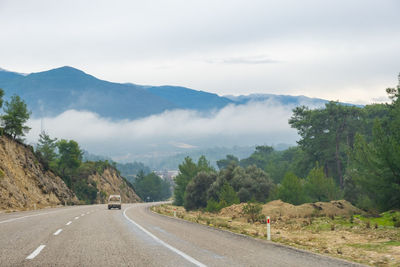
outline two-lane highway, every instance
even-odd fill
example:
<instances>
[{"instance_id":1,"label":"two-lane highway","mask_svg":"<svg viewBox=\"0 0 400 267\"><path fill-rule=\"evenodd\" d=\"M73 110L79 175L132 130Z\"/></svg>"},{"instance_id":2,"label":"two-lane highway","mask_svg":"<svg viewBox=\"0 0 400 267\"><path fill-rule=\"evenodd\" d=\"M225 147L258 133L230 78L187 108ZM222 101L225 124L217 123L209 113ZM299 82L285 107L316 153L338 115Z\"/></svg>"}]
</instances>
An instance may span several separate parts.
<instances>
[{"instance_id":1,"label":"two-lane highway","mask_svg":"<svg viewBox=\"0 0 400 267\"><path fill-rule=\"evenodd\" d=\"M7 214L0 214L0 266L327 266L353 266L351 263L297 250L239 235L152 213L148 208L151 204L128 204L123 206L122 210L108 210L105 205L80 206Z\"/></svg>"}]
</instances>

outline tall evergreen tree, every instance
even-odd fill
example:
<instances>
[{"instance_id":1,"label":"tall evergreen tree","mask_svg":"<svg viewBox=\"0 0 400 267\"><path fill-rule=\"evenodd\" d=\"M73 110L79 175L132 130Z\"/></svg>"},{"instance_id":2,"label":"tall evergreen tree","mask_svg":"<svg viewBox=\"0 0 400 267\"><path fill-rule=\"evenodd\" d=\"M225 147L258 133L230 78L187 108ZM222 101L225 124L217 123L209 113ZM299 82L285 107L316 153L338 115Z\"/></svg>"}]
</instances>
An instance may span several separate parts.
<instances>
[{"instance_id":1,"label":"tall evergreen tree","mask_svg":"<svg viewBox=\"0 0 400 267\"><path fill-rule=\"evenodd\" d=\"M337 102L331 101L325 105L325 108L312 110L304 106L298 107L293 110L293 114L289 121L290 126L297 129L301 139L298 143L302 149L306 152L307 156L304 160L309 163L319 162L322 164L326 176L332 176L336 178L338 184L343 188L343 178L348 161L348 151L353 148L355 134L362 129L361 122L362 110L354 106L346 106Z\"/></svg>"},{"instance_id":2,"label":"tall evergreen tree","mask_svg":"<svg viewBox=\"0 0 400 267\"><path fill-rule=\"evenodd\" d=\"M56 159L57 155L56 151L57 147L57 138L52 139L47 133L43 131L44 132L40 133L38 143L36 149L37 155L38 153L40 157L44 162L44 163L48 165Z\"/></svg>"},{"instance_id":3,"label":"tall evergreen tree","mask_svg":"<svg viewBox=\"0 0 400 267\"><path fill-rule=\"evenodd\" d=\"M184 205L184 194L187 186L190 181L194 178L197 173L197 167L190 157L186 157L183 163L179 165L179 174L175 177L174 182L175 180L174 197L174 204L180 206Z\"/></svg>"}]
</instances>

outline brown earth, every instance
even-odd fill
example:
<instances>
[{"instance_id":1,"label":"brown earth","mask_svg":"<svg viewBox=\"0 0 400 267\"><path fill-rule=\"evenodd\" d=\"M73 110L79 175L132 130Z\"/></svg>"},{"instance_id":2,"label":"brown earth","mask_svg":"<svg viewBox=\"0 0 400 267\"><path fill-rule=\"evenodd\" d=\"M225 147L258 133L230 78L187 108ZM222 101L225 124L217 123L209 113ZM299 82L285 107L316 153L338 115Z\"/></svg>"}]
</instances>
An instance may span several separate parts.
<instances>
[{"instance_id":1,"label":"brown earth","mask_svg":"<svg viewBox=\"0 0 400 267\"><path fill-rule=\"evenodd\" d=\"M364 213L361 210L353 206L352 204L345 200L340 200L328 202L305 203L297 206L284 202L280 200L275 200L263 205L262 214L266 216L270 216L271 220L275 220L279 219L285 220L291 218L305 218L310 217L331 216L360 214ZM242 212L242 208L246 204L242 203L241 204L233 205L225 208L221 210L219 214L222 216L227 216L246 217Z\"/></svg>"},{"instance_id":2,"label":"brown earth","mask_svg":"<svg viewBox=\"0 0 400 267\"><path fill-rule=\"evenodd\" d=\"M123 203L132 203L141 202L141 200L130 186L128 186L127 182L118 174L116 170L111 168L106 168L102 174L97 173L90 175L88 180L96 182L96 186L100 194L100 202L105 203L109 196L113 194L121 194L121 199Z\"/></svg>"},{"instance_id":3,"label":"brown earth","mask_svg":"<svg viewBox=\"0 0 400 267\"><path fill-rule=\"evenodd\" d=\"M54 206L66 203L77 203L78 201L75 195L66 185L61 178L49 171L46 171L38 161L33 152L31 147L25 145L15 141L8 136L2 135L0 138L0 211L24 210L28 210L36 208L42 208Z\"/></svg>"}]
</instances>

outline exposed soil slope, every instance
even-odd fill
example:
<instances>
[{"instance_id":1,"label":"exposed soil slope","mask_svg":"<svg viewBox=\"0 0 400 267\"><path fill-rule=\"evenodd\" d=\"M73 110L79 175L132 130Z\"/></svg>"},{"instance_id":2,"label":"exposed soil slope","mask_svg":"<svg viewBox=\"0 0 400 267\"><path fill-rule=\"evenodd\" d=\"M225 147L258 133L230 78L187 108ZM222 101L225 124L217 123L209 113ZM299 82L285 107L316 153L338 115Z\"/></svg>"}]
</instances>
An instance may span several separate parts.
<instances>
[{"instance_id":1,"label":"exposed soil slope","mask_svg":"<svg viewBox=\"0 0 400 267\"><path fill-rule=\"evenodd\" d=\"M121 177L117 172L117 171L111 168L106 168L102 174L96 173L89 176L89 181L92 181L96 182L96 186L101 195L101 202L105 202L109 195L114 194L120 194L122 199L122 203L134 203L142 201L137 195L133 189L127 184L126 180Z\"/></svg>"},{"instance_id":2,"label":"exposed soil slope","mask_svg":"<svg viewBox=\"0 0 400 267\"><path fill-rule=\"evenodd\" d=\"M17 142L7 136L0 136L0 210L27 210L37 208L42 208L50 206L55 206L66 202L71 203L77 203L77 199L75 195L66 185L61 178L49 171L46 171L35 156L30 147Z\"/></svg>"}]
</instances>

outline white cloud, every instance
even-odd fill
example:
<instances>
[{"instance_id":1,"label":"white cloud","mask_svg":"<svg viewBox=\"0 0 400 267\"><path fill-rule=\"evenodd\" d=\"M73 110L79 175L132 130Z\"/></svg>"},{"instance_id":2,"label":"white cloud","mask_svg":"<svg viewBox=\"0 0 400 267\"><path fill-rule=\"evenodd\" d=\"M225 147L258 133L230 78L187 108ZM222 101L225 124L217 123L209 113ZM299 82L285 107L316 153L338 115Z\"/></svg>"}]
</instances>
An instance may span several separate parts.
<instances>
[{"instance_id":1,"label":"white cloud","mask_svg":"<svg viewBox=\"0 0 400 267\"><path fill-rule=\"evenodd\" d=\"M288 124L288 119L291 114L291 107L278 105L270 102L264 102L238 106L230 105L212 114L204 115L195 111L181 110L167 111L163 113L132 121L128 120L114 121L100 117L95 113L83 111L69 110L55 117L43 119L44 129L53 137L76 140L84 148L94 153L116 157L129 154L136 155L150 153L161 153L178 149L188 149L198 147L231 146L237 145L274 144L285 143L294 145L298 135ZM32 129L27 137L28 142L36 142L41 128L41 119L30 119L29 124Z\"/></svg>"}]
</instances>

